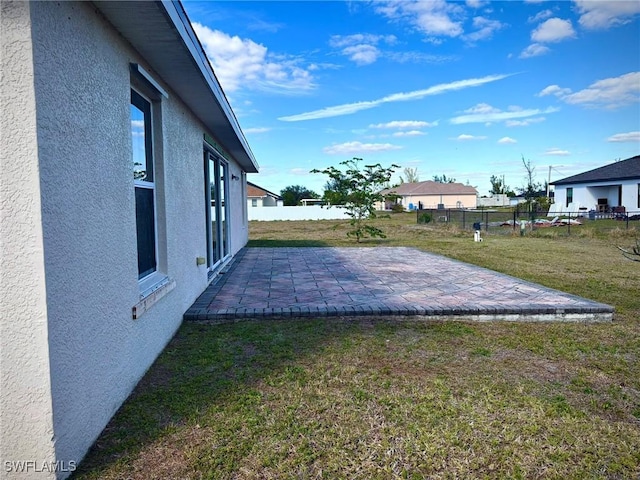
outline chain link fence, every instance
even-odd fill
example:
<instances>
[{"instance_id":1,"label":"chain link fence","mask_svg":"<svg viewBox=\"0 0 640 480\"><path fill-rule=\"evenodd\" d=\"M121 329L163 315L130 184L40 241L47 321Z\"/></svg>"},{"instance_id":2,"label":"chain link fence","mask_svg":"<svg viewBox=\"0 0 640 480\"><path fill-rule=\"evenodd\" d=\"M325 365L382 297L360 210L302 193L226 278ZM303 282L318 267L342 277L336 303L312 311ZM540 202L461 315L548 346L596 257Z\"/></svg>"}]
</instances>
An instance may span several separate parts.
<instances>
[{"instance_id":1,"label":"chain link fence","mask_svg":"<svg viewBox=\"0 0 640 480\"><path fill-rule=\"evenodd\" d=\"M445 225L454 226L463 230L479 230L485 232L511 234L519 232L523 234L527 232L550 228L559 229L568 235L585 227L595 227L599 230L630 229L640 230L640 211L617 213L601 213L593 211L585 212L557 212L551 217L547 215L547 211L526 211L517 209L491 210L442 209L422 209L416 211L417 224Z\"/></svg>"}]
</instances>

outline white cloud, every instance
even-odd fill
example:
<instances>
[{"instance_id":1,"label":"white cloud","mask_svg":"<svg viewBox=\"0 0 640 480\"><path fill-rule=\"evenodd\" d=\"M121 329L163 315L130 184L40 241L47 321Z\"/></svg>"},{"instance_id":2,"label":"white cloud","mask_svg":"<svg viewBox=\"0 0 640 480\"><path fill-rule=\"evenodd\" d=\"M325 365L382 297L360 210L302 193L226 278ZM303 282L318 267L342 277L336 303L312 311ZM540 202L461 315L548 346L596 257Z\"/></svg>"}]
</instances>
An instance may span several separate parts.
<instances>
[{"instance_id":1,"label":"white cloud","mask_svg":"<svg viewBox=\"0 0 640 480\"><path fill-rule=\"evenodd\" d=\"M418 100L426 97L483 85L509 77L510 75L506 75L500 74L477 78L456 81L445 84L439 84L423 90L419 90L406 93L400 93L392 94L376 100L370 101L357 102L329 107L309 112L278 118L282 121L299 121L332 117L351 114L364 110L373 108L386 103L414 100Z\"/></svg>"},{"instance_id":2,"label":"white cloud","mask_svg":"<svg viewBox=\"0 0 640 480\"><path fill-rule=\"evenodd\" d=\"M564 150L557 148L548 148L544 154L544 155L551 156L566 156L570 155L570 151Z\"/></svg>"},{"instance_id":3,"label":"white cloud","mask_svg":"<svg viewBox=\"0 0 640 480\"><path fill-rule=\"evenodd\" d=\"M409 131L404 131L394 132L393 135L395 137L406 137L419 136L426 135L426 133L418 130L413 130Z\"/></svg>"},{"instance_id":4,"label":"white cloud","mask_svg":"<svg viewBox=\"0 0 640 480\"><path fill-rule=\"evenodd\" d=\"M487 138L486 136L477 136L466 134L462 134L457 137L453 139L459 141L466 141L483 140Z\"/></svg>"},{"instance_id":5,"label":"white cloud","mask_svg":"<svg viewBox=\"0 0 640 480\"><path fill-rule=\"evenodd\" d=\"M229 35L219 30L213 30L199 23L193 23L192 25L204 49L223 88L227 92L233 92L241 88L249 88L286 93L299 93L306 92L315 88L312 76L307 69L300 67L298 60L271 55L266 47L251 40Z\"/></svg>"},{"instance_id":6,"label":"white cloud","mask_svg":"<svg viewBox=\"0 0 640 480\"><path fill-rule=\"evenodd\" d=\"M341 48L341 54L347 56L352 61L358 65L367 65L375 62L381 54L381 52L376 45L381 42L392 44L396 42L397 38L393 35L354 34L346 36L338 35L333 35L329 42L330 46L337 48Z\"/></svg>"},{"instance_id":7,"label":"white cloud","mask_svg":"<svg viewBox=\"0 0 640 480\"><path fill-rule=\"evenodd\" d=\"M555 95L565 103L593 107L616 108L629 105L640 101L640 72L632 72L620 76L599 80L593 83L587 88L574 93L568 88L561 88L556 85L548 86L537 95L541 96L551 94Z\"/></svg>"},{"instance_id":8,"label":"white cloud","mask_svg":"<svg viewBox=\"0 0 640 480\"><path fill-rule=\"evenodd\" d=\"M502 144L514 144L518 142L514 139L509 137L504 137L500 139L499 139L497 143Z\"/></svg>"},{"instance_id":9,"label":"white cloud","mask_svg":"<svg viewBox=\"0 0 640 480\"><path fill-rule=\"evenodd\" d=\"M403 52L386 52L384 57L399 63L404 63L411 62L418 63L441 64L458 60L460 57L453 55L442 55L428 54L423 52L411 51L407 51Z\"/></svg>"},{"instance_id":10,"label":"white cloud","mask_svg":"<svg viewBox=\"0 0 640 480\"><path fill-rule=\"evenodd\" d=\"M631 131L633 132L621 133L610 136L607 140L609 142L640 142L640 131Z\"/></svg>"},{"instance_id":11,"label":"white cloud","mask_svg":"<svg viewBox=\"0 0 640 480\"><path fill-rule=\"evenodd\" d=\"M507 127L526 126L536 123L539 123L545 121L545 117L535 117L533 118L528 118L524 120L508 120L504 123Z\"/></svg>"},{"instance_id":12,"label":"white cloud","mask_svg":"<svg viewBox=\"0 0 640 480\"><path fill-rule=\"evenodd\" d=\"M633 0L629 1L595 0L575 0L578 11L581 15L579 19L579 23L583 28L595 30L600 29L605 29L628 23L632 21L634 16L640 14L640 2Z\"/></svg>"},{"instance_id":13,"label":"white cloud","mask_svg":"<svg viewBox=\"0 0 640 480\"><path fill-rule=\"evenodd\" d=\"M464 37L467 41L473 42L481 40L489 39L494 35L492 34L506 26L504 24L496 20L489 19L479 16L473 18L473 26L476 30Z\"/></svg>"},{"instance_id":14,"label":"white cloud","mask_svg":"<svg viewBox=\"0 0 640 480\"><path fill-rule=\"evenodd\" d=\"M454 3L449 3L444 0L433 0L422 2L409 2L402 0L393 0L377 3L375 11L393 20L405 20L423 33L435 37L456 37L463 34L462 22L456 18L463 13L464 9Z\"/></svg>"},{"instance_id":15,"label":"white cloud","mask_svg":"<svg viewBox=\"0 0 640 480\"><path fill-rule=\"evenodd\" d=\"M478 106L469 109L471 113L451 118L449 123L456 124L478 123L499 122L535 116L545 113L553 113L558 111L558 108L550 107L544 110L536 109L515 109L508 111L501 111L485 104L481 104L484 110L474 111Z\"/></svg>"},{"instance_id":16,"label":"white cloud","mask_svg":"<svg viewBox=\"0 0 640 480\"><path fill-rule=\"evenodd\" d=\"M343 36L341 35L333 35L329 41L330 46L337 48L342 48L350 46L365 44L374 45L378 44L380 42L384 42L390 44L396 43L397 39L394 35L357 34Z\"/></svg>"},{"instance_id":17,"label":"white cloud","mask_svg":"<svg viewBox=\"0 0 640 480\"><path fill-rule=\"evenodd\" d=\"M557 85L550 85L545 88L536 95L540 97L550 95L554 95L560 97L569 94L572 90L567 88L562 88Z\"/></svg>"},{"instance_id":18,"label":"white cloud","mask_svg":"<svg viewBox=\"0 0 640 480\"><path fill-rule=\"evenodd\" d=\"M367 45L363 44L344 48L342 52L344 55L348 56L350 60L360 66L374 63L378 59L380 52L377 47L372 45Z\"/></svg>"},{"instance_id":19,"label":"white cloud","mask_svg":"<svg viewBox=\"0 0 640 480\"><path fill-rule=\"evenodd\" d=\"M131 120L131 127L134 129L140 129L144 128L144 120Z\"/></svg>"},{"instance_id":20,"label":"white cloud","mask_svg":"<svg viewBox=\"0 0 640 480\"><path fill-rule=\"evenodd\" d=\"M260 133L264 133L270 131L271 129L267 127L251 127L253 128L249 128L243 129L244 133L255 134Z\"/></svg>"},{"instance_id":21,"label":"white cloud","mask_svg":"<svg viewBox=\"0 0 640 480\"><path fill-rule=\"evenodd\" d=\"M548 9L541 11L534 16L528 18L528 22L531 23L536 23L543 20L547 19L553 16L553 14L552 10Z\"/></svg>"},{"instance_id":22,"label":"white cloud","mask_svg":"<svg viewBox=\"0 0 640 480\"><path fill-rule=\"evenodd\" d=\"M558 18L550 18L538 26L531 34L531 39L537 43L550 43L557 42L576 37L575 29L574 31L570 20L565 20Z\"/></svg>"},{"instance_id":23,"label":"white cloud","mask_svg":"<svg viewBox=\"0 0 640 480\"><path fill-rule=\"evenodd\" d=\"M323 148L323 152L331 155L338 154L359 154L365 152L372 152L387 151L400 149L403 147L387 143L382 144L380 143L363 143L356 141L352 142L349 142L333 145Z\"/></svg>"},{"instance_id":24,"label":"white cloud","mask_svg":"<svg viewBox=\"0 0 640 480\"><path fill-rule=\"evenodd\" d=\"M371 124L368 128L385 129L398 129L415 128L432 127L438 125L438 121L432 122L431 123L424 121L391 121L391 122L375 124Z\"/></svg>"},{"instance_id":25,"label":"white cloud","mask_svg":"<svg viewBox=\"0 0 640 480\"><path fill-rule=\"evenodd\" d=\"M533 43L526 48L520 53L519 58L529 58L543 55L549 52L551 50L545 46L538 43Z\"/></svg>"},{"instance_id":26,"label":"white cloud","mask_svg":"<svg viewBox=\"0 0 640 480\"><path fill-rule=\"evenodd\" d=\"M481 7L487 3L489 3L487 1L483 0L466 0L466 3L468 7L472 8L476 8L476 9Z\"/></svg>"},{"instance_id":27,"label":"white cloud","mask_svg":"<svg viewBox=\"0 0 640 480\"><path fill-rule=\"evenodd\" d=\"M310 173L310 171L306 169L300 168L291 168L289 172L294 175L309 175Z\"/></svg>"},{"instance_id":28,"label":"white cloud","mask_svg":"<svg viewBox=\"0 0 640 480\"><path fill-rule=\"evenodd\" d=\"M470 108L463 111L464 113L473 114L483 114L496 113L500 112L500 110L488 104L484 103L480 103Z\"/></svg>"}]
</instances>

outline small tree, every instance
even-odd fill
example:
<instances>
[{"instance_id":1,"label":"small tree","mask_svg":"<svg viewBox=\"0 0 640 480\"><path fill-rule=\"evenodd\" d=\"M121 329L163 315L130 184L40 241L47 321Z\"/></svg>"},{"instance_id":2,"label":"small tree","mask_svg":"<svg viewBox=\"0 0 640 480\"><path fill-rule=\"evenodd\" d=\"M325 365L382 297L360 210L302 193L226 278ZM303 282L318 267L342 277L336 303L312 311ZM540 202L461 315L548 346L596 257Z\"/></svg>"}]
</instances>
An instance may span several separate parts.
<instances>
[{"instance_id":1,"label":"small tree","mask_svg":"<svg viewBox=\"0 0 640 480\"><path fill-rule=\"evenodd\" d=\"M281 190L280 194L283 199L283 204L286 206L294 206L299 204L302 199L307 198L319 198L319 195L315 192L304 187L299 185L292 185L294 186L289 186L282 190Z\"/></svg>"},{"instance_id":2,"label":"small tree","mask_svg":"<svg viewBox=\"0 0 640 480\"><path fill-rule=\"evenodd\" d=\"M455 183L457 179L453 178L449 178L444 173L442 176L436 175L433 176L433 181L439 183Z\"/></svg>"},{"instance_id":3,"label":"small tree","mask_svg":"<svg viewBox=\"0 0 640 480\"><path fill-rule=\"evenodd\" d=\"M401 183L415 183L419 182L418 168L417 167L413 168L409 167L405 167L403 171L404 172L404 176L400 176L400 179Z\"/></svg>"},{"instance_id":4,"label":"small tree","mask_svg":"<svg viewBox=\"0 0 640 480\"><path fill-rule=\"evenodd\" d=\"M341 178L332 178L325 184L323 197L322 197L325 202L330 205L344 205L348 200L349 183L343 175Z\"/></svg>"},{"instance_id":5,"label":"small tree","mask_svg":"<svg viewBox=\"0 0 640 480\"><path fill-rule=\"evenodd\" d=\"M367 236L385 238L387 237L380 229L369 224L367 220L377 218L376 203L383 202L385 198L381 193L382 188L387 184L398 165L394 165L386 169L379 164L360 166L361 158L355 158L339 163L346 168L345 172L335 167L331 166L322 170L314 169L310 173L321 173L329 176L329 182L339 186L340 192L344 197L343 206L346 210L347 215L351 217L350 224L354 229L346 233L349 236L355 236L358 243ZM325 191L325 200L329 201Z\"/></svg>"},{"instance_id":6,"label":"small tree","mask_svg":"<svg viewBox=\"0 0 640 480\"><path fill-rule=\"evenodd\" d=\"M515 194L511 189L505 182L503 177L501 178L497 176L493 175L490 178L490 182L492 187L490 193L494 195L497 194L505 194L508 196L514 196Z\"/></svg>"}]
</instances>

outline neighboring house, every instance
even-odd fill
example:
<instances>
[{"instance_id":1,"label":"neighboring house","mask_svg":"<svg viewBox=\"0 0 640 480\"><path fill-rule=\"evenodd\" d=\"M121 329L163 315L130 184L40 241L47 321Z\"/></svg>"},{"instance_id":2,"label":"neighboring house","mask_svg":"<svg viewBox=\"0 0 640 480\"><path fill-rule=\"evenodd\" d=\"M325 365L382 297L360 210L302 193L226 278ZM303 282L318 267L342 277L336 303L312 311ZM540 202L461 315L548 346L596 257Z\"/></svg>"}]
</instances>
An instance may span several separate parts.
<instances>
[{"instance_id":1,"label":"neighboring house","mask_svg":"<svg viewBox=\"0 0 640 480\"><path fill-rule=\"evenodd\" d=\"M262 207L283 206L283 201L282 197L248 181L247 183L247 203L248 207Z\"/></svg>"},{"instance_id":2,"label":"neighboring house","mask_svg":"<svg viewBox=\"0 0 640 480\"><path fill-rule=\"evenodd\" d=\"M32 462L19 478L64 478L86 452L179 327L185 312L219 271L248 241L246 173L257 173L257 164L180 2L0 2L0 6L1 48L1 115L0 184L1 225L0 344L0 448L4 475L19 462Z\"/></svg>"},{"instance_id":3,"label":"neighboring house","mask_svg":"<svg viewBox=\"0 0 640 480\"><path fill-rule=\"evenodd\" d=\"M405 209L412 210L418 209L455 208L476 208L477 196L477 191L474 187L460 183L443 183L432 181L425 181L413 183L404 183L392 188L383 190L382 195L394 194L398 196L396 203L403 205ZM388 201L386 207L390 207Z\"/></svg>"},{"instance_id":4,"label":"neighboring house","mask_svg":"<svg viewBox=\"0 0 640 480\"><path fill-rule=\"evenodd\" d=\"M627 212L640 211L640 154L633 157L606 165L583 173L562 179L551 183L555 188L555 203L550 210L549 215L562 212L574 213L590 211L606 213L623 210Z\"/></svg>"},{"instance_id":5,"label":"neighboring house","mask_svg":"<svg viewBox=\"0 0 640 480\"><path fill-rule=\"evenodd\" d=\"M488 197L477 197L477 207L489 208L496 207L505 207L511 205L510 197L507 196L507 194L493 194Z\"/></svg>"}]
</instances>

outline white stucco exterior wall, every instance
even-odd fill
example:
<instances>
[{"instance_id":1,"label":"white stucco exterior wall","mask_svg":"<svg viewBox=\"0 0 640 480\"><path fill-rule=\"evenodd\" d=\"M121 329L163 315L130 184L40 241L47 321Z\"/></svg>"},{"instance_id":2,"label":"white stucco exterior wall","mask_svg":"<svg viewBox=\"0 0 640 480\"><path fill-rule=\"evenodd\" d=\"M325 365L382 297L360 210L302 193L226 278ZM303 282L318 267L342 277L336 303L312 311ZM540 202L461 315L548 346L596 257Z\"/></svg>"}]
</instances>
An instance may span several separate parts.
<instances>
[{"instance_id":1,"label":"white stucco exterior wall","mask_svg":"<svg viewBox=\"0 0 640 480\"><path fill-rule=\"evenodd\" d=\"M619 186L622 186L622 204L626 209L627 212L640 211L638 205L638 186L640 183L640 179L633 179L629 180L599 183L592 185L579 184L559 185L555 186L555 198L556 210L569 211L566 203L567 197L567 188L573 188L573 205L576 212L579 207L586 207L588 211L597 209L598 199L606 198L610 207L614 207L618 206L619 198Z\"/></svg>"},{"instance_id":2,"label":"white stucco exterior wall","mask_svg":"<svg viewBox=\"0 0 640 480\"><path fill-rule=\"evenodd\" d=\"M1 459L78 462L178 328L183 314L208 284L206 267L196 265L196 257L206 256L203 138L206 129L159 77L154 78L170 95L159 104L161 122L155 131L155 144L160 153L156 167L156 183L159 266L177 286L135 321L131 309L139 300L135 211L130 124L130 62L138 63L153 75L153 70L89 3L54 2L2 3L2 169L0 173L2 201L2 332ZM242 214L244 198L240 181L229 181L231 248L234 254L247 242L248 228ZM229 173L244 178L238 165L230 160Z\"/></svg>"},{"instance_id":3,"label":"white stucco exterior wall","mask_svg":"<svg viewBox=\"0 0 640 480\"><path fill-rule=\"evenodd\" d=\"M29 476L12 472L11 462L34 461L41 465L55 460L53 437L53 417L49 363L46 293L40 207L40 191L32 53L30 33L31 23L28 2L0 2L0 30L2 37L0 88L0 127L2 146L0 150L0 218L1 226L0 249L0 463L2 479ZM43 473L39 478L53 478L54 474Z\"/></svg>"}]
</instances>

